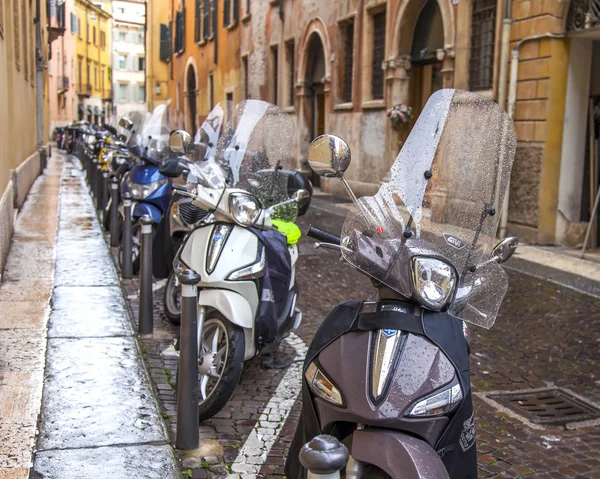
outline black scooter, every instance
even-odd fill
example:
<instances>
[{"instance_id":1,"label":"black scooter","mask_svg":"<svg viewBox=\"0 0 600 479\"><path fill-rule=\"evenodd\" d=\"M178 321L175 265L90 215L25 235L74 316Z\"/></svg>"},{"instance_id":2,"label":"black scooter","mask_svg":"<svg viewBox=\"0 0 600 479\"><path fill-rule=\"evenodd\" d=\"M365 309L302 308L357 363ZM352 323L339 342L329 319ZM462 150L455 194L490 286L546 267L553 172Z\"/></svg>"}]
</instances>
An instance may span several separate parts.
<instances>
[{"instance_id":1,"label":"black scooter","mask_svg":"<svg viewBox=\"0 0 600 479\"><path fill-rule=\"evenodd\" d=\"M493 323L507 287L507 276L500 265L514 253L518 240L512 236L492 248L516 147L515 131L509 117L494 103L473 93L441 89L431 97L390 171L389 179L375 196L356 199L342 175L350 163L350 149L342 139L328 134L315 139L309 149L309 163L316 175L341 178L356 204L343 225L341 237L312 227L307 234L318 241L315 246L340 252L344 260L371 278L377 290L377 301L348 301L337 306L324 321L310 345L303 369L302 412L286 463L287 478L302 479L310 472L348 478L437 479L477 479L474 412L471 397L467 322L489 328ZM345 447L351 455L339 453Z\"/></svg>"}]
</instances>

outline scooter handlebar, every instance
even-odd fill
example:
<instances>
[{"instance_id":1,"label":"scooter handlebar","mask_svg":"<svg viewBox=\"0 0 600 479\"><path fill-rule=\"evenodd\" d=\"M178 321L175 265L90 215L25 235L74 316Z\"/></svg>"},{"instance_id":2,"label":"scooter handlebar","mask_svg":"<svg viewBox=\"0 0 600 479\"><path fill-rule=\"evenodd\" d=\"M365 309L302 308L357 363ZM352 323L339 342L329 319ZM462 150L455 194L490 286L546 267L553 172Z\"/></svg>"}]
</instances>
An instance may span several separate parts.
<instances>
[{"instance_id":1,"label":"scooter handlebar","mask_svg":"<svg viewBox=\"0 0 600 479\"><path fill-rule=\"evenodd\" d=\"M308 236L320 242L334 244L339 246L341 244L341 240L340 236L315 227L311 225L308 230L307 235Z\"/></svg>"}]
</instances>

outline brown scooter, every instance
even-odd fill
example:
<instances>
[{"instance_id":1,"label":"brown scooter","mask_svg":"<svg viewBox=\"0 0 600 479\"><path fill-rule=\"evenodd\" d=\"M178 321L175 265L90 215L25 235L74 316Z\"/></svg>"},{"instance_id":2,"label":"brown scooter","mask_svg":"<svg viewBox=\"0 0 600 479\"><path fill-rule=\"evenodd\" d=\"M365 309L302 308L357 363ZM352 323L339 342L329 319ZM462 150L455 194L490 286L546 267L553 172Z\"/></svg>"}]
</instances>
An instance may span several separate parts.
<instances>
[{"instance_id":1,"label":"brown scooter","mask_svg":"<svg viewBox=\"0 0 600 479\"><path fill-rule=\"evenodd\" d=\"M411 479L477 478L474 417L469 376L468 322L488 328L493 324L507 287L507 276L500 264L509 259L517 247L517 238L506 238L493 248L502 205L515 153L516 139L511 120L497 104L473 93L454 90L440 90L431 97L377 195L356 199L343 175L350 163L350 149L342 139L328 134L315 139L309 149L309 166L320 176L342 179L355 203L343 226L340 236L312 227L307 234L318 241L314 246L339 251L345 261L371 278L378 292L376 302L350 301L338 305L325 320L311 343L304 365L303 408L297 430L288 455L286 473L288 478L323 477Z\"/></svg>"}]
</instances>

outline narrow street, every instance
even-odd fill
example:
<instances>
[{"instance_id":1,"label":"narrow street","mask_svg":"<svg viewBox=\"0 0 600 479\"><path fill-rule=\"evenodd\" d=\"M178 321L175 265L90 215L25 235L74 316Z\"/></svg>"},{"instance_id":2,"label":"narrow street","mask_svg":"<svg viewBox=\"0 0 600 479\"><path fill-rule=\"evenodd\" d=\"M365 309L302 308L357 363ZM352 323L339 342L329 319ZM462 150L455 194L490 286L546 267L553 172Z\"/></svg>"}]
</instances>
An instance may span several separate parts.
<instances>
[{"instance_id":1,"label":"narrow street","mask_svg":"<svg viewBox=\"0 0 600 479\"><path fill-rule=\"evenodd\" d=\"M30 452L35 449L33 477L179 477L208 478L284 477L283 466L301 408L299 396L301 367L306 348L327 313L341 300L370 298L375 293L370 281L330 252L314 249L309 239L302 238L297 274L301 290L299 305L305 317L301 327L285 341L276 356L291 365L285 369L269 369L262 357L248 362L232 399L216 417L200 424L201 447L192 454L178 453L179 465L173 453L176 424L175 380L177 372L177 354L174 347L179 328L169 324L162 311L162 280L154 283L154 334L136 337L139 280L120 281L95 214L79 163L74 157L55 153L38 188L55 189L54 196L45 191L46 198L54 198L54 210L43 213L48 225L36 233L27 232L28 224L39 223L40 196L33 193L20 216L15 241L0 291L0 297L10 318L29 318L19 323L4 320L0 332L3 349L10 353L1 362L4 394L17 390L30 411L25 424L22 416L3 412L2 437L0 464L14 473L0 477L28 477L26 466ZM598 352L600 341L600 299L513 269L508 262L510 288L493 329L472 328L473 340L471 357L480 477L600 479L600 431L597 420L571 428L525 424L518 415L487 398L490 393L559 387L594 405L600 403ZM350 204L317 192L309 213L298 221L303 231L311 224L339 232ZM26 383L15 379L16 372L37 365ZM26 273L25 263L37 273L35 283ZM36 402L42 402L36 435ZM34 328L32 317L36 310L41 318ZM42 369L45 350L45 366L42 397ZM27 249L38 243L38 253ZM15 465L23 463L20 476Z\"/></svg>"}]
</instances>

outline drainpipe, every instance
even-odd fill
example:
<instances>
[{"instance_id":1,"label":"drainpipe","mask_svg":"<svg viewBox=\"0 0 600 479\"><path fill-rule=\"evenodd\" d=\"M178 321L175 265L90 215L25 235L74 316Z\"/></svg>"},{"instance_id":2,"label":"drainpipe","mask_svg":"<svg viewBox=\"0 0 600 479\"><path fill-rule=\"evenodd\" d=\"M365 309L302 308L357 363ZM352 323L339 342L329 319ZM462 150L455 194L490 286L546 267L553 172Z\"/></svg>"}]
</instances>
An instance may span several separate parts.
<instances>
[{"instance_id":1,"label":"drainpipe","mask_svg":"<svg viewBox=\"0 0 600 479\"><path fill-rule=\"evenodd\" d=\"M508 103L508 107L507 112L510 118L514 121L516 103L518 70L520 49L521 45L529 41L544 39L544 38L557 39L564 38L566 34L545 33L522 38L515 46L511 54L510 79ZM506 237L507 230L509 197L510 187L510 177L504 199L498 236L502 238ZM499 93L499 100L503 88L502 83ZM504 80L504 85L507 83Z\"/></svg>"},{"instance_id":2,"label":"drainpipe","mask_svg":"<svg viewBox=\"0 0 600 479\"><path fill-rule=\"evenodd\" d=\"M36 26L35 34L36 44L36 103L37 119L37 139L38 147L42 147L44 143L44 111L43 90L44 86L43 79L43 70L45 66L44 62L42 46L42 33L40 0L36 0L36 16L35 20Z\"/></svg>"}]
</instances>

